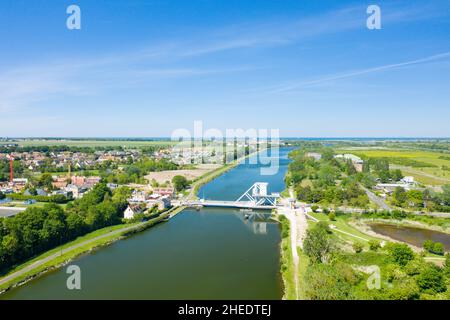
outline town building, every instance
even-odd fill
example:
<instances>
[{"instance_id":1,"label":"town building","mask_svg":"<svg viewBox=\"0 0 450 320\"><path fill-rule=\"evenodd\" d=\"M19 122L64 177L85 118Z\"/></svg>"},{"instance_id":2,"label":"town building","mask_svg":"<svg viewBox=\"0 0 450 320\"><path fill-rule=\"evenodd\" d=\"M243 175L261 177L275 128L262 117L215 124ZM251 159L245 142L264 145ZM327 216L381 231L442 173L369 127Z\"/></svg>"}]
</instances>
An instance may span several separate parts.
<instances>
[{"instance_id":1,"label":"town building","mask_svg":"<svg viewBox=\"0 0 450 320\"><path fill-rule=\"evenodd\" d=\"M140 205L129 205L124 212L124 218L127 219L132 219L137 215L135 214L143 213L143 211Z\"/></svg>"}]
</instances>

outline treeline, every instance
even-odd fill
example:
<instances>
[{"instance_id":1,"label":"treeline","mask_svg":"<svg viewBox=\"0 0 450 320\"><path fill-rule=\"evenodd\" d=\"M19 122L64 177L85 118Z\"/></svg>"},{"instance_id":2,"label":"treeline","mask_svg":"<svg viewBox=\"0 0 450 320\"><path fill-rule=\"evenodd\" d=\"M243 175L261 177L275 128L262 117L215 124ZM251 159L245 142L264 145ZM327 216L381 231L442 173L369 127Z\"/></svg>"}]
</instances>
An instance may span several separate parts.
<instances>
[{"instance_id":1,"label":"treeline","mask_svg":"<svg viewBox=\"0 0 450 320\"><path fill-rule=\"evenodd\" d=\"M13 152L40 152L48 154L52 152L66 152L93 153L97 151L124 151L128 149L133 149L140 150L144 153L150 154L154 152L166 148L168 148L172 145L168 143L169 144L164 144L144 146L131 146L128 148L119 145L103 146L79 146L57 145L52 145L48 146L44 145L18 146L12 146L0 145L0 153L4 153L9 154Z\"/></svg>"},{"instance_id":2,"label":"treeline","mask_svg":"<svg viewBox=\"0 0 450 320\"><path fill-rule=\"evenodd\" d=\"M415 160L413 159L401 157L372 157L368 158L363 155L359 155L363 160L364 158L367 163L372 164L379 162L383 162L387 163L413 167L420 168L427 168L438 167L435 165L427 162Z\"/></svg>"},{"instance_id":3,"label":"treeline","mask_svg":"<svg viewBox=\"0 0 450 320\"><path fill-rule=\"evenodd\" d=\"M363 172L372 178L373 184L367 184L366 187L372 187L375 183L375 179L378 178L382 183L386 183L392 181L399 181L404 177L400 169L390 170L389 162L389 158L369 158L364 161L363 168Z\"/></svg>"},{"instance_id":4,"label":"treeline","mask_svg":"<svg viewBox=\"0 0 450 320\"><path fill-rule=\"evenodd\" d=\"M68 204L65 210L55 204L47 204L43 207L31 207L11 218L0 218L0 270L5 271L17 264L22 263L32 257L72 240L89 232L105 227L121 223L122 214L128 204L126 200L130 193L129 188L117 188L114 193L102 183L97 185L82 198Z\"/></svg>"},{"instance_id":5,"label":"treeline","mask_svg":"<svg viewBox=\"0 0 450 320\"><path fill-rule=\"evenodd\" d=\"M94 153L95 151L106 150L111 150L103 147L82 147L62 145L57 145L55 146L0 146L0 153L24 152L39 152L48 154L52 152L71 152L90 153Z\"/></svg>"},{"instance_id":6,"label":"treeline","mask_svg":"<svg viewBox=\"0 0 450 320\"><path fill-rule=\"evenodd\" d=\"M442 192L438 193L430 189L418 190L414 189L408 191L401 187L397 187L392 194L392 204L398 207L405 208L417 209L418 210L423 209L427 209L428 211L445 212L450 212L450 185L443 185L442 188Z\"/></svg>"},{"instance_id":7,"label":"treeline","mask_svg":"<svg viewBox=\"0 0 450 320\"><path fill-rule=\"evenodd\" d=\"M14 194L8 194L7 197L13 200L23 201L28 200L34 200L40 202L54 203L59 204L63 204L68 202L72 199L60 194L54 195L44 196L46 195L28 195L16 193L12 193Z\"/></svg>"}]
</instances>

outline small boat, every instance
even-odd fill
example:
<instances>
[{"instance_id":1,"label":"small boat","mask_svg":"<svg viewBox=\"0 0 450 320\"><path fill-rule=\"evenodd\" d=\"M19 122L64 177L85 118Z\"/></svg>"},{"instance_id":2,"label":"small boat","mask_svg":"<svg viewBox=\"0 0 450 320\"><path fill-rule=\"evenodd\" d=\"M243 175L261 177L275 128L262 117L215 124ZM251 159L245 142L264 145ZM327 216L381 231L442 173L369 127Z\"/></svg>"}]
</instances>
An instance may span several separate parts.
<instances>
[{"instance_id":1,"label":"small boat","mask_svg":"<svg viewBox=\"0 0 450 320\"><path fill-rule=\"evenodd\" d=\"M241 212L253 212L253 210L251 209L240 209Z\"/></svg>"}]
</instances>

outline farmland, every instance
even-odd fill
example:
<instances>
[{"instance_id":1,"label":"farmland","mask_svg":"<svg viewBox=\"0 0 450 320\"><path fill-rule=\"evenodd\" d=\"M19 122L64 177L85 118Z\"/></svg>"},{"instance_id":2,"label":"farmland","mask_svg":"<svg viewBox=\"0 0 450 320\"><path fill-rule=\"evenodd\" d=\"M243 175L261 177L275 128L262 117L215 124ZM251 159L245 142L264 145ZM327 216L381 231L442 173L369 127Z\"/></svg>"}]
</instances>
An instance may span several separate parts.
<instances>
[{"instance_id":1,"label":"farmland","mask_svg":"<svg viewBox=\"0 0 450 320\"><path fill-rule=\"evenodd\" d=\"M61 145L77 147L126 147L130 148L135 147L162 146L173 145L178 142L168 140L170 139L164 140L133 140L95 139L58 139L17 139L17 141L0 142L0 144L6 144L15 143L19 145L24 147L33 146L61 146Z\"/></svg>"},{"instance_id":2,"label":"farmland","mask_svg":"<svg viewBox=\"0 0 450 320\"><path fill-rule=\"evenodd\" d=\"M339 153L352 153L364 159L371 158L388 158L392 168L396 168L401 169L404 175L414 176L416 180L426 185L441 185L450 183L450 157L438 152L424 151L418 151L375 149L352 148L351 150L338 150Z\"/></svg>"}]
</instances>

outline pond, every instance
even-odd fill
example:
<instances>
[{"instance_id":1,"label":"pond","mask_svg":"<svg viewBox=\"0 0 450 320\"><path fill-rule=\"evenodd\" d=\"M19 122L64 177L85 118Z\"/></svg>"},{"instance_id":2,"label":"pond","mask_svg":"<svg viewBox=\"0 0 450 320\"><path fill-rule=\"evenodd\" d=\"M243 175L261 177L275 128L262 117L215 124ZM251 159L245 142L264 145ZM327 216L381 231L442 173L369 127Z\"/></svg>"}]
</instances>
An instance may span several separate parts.
<instances>
[{"instance_id":1,"label":"pond","mask_svg":"<svg viewBox=\"0 0 450 320\"><path fill-rule=\"evenodd\" d=\"M443 244L446 251L450 251L450 235L442 232L420 228L395 225L379 223L373 223L375 224L370 224L370 228L375 232L379 234L384 235L396 240L404 242L422 248L423 244L426 240L431 240L435 242L439 242Z\"/></svg>"}]
</instances>

